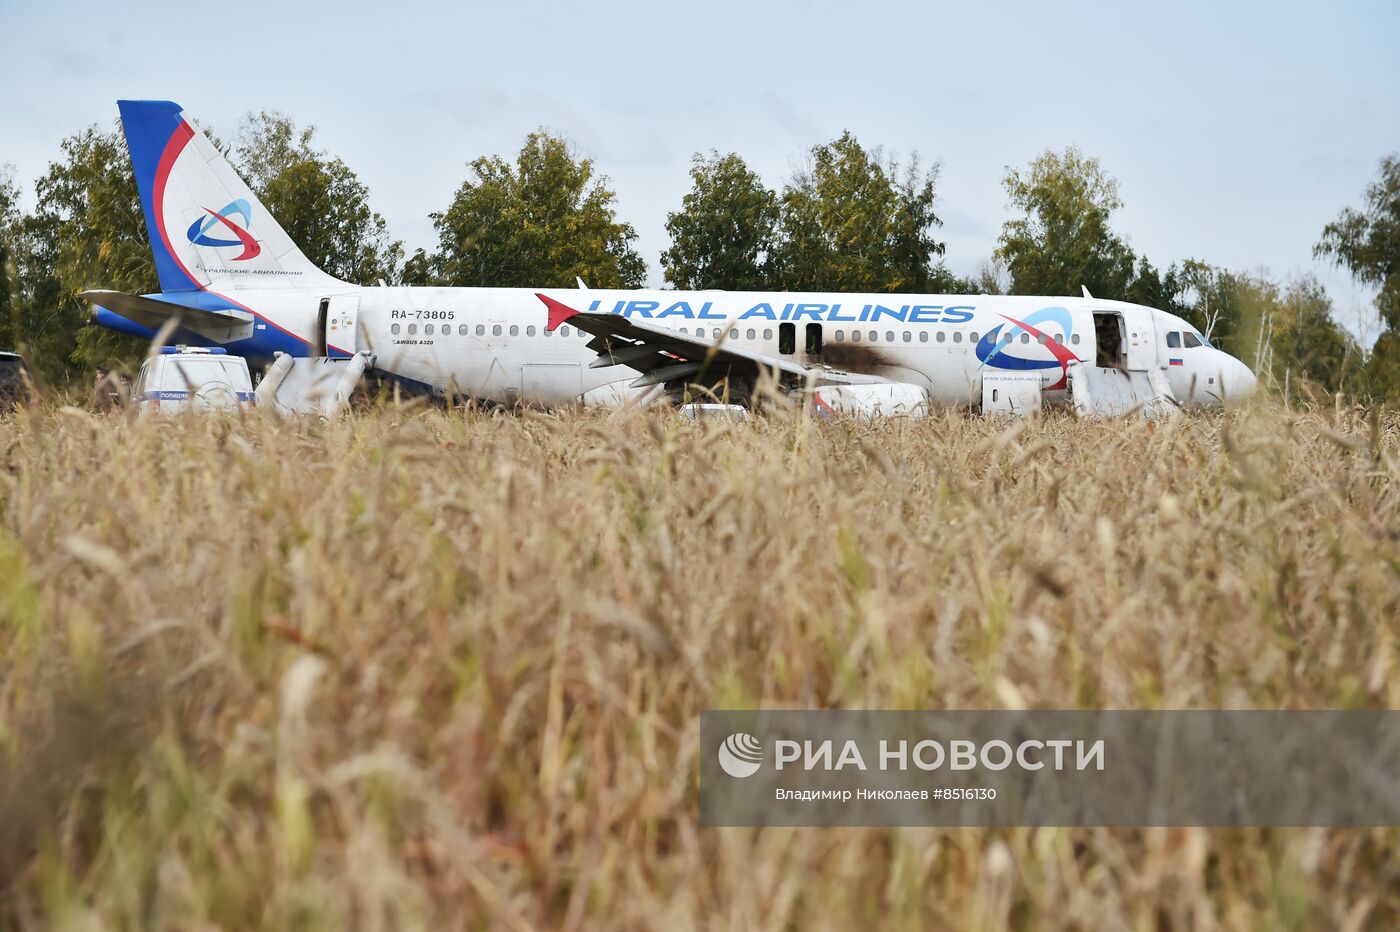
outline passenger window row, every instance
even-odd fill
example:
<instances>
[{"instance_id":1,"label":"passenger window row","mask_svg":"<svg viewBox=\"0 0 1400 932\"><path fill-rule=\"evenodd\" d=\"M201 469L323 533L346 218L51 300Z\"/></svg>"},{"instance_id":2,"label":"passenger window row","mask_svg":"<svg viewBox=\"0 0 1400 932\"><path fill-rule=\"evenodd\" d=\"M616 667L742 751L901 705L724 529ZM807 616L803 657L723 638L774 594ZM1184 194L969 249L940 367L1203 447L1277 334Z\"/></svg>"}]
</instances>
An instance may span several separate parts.
<instances>
[{"instance_id":1,"label":"passenger window row","mask_svg":"<svg viewBox=\"0 0 1400 932\"><path fill-rule=\"evenodd\" d=\"M884 331L872 330L866 331L837 329L831 334L836 342L866 342L909 343L914 342L927 343L931 340L938 343L976 343L980 336L977 331L945 330L935 331L931 339L929 330L911 331ZM690 328L682 327L679 332L705 339L720 339L721 329ZM751 341L757 339L758 331L749 327L743 333L745 338ZM773 329L766 328L761 331L763 341L773 340ZM1029 344L1032 340L1031 334L1023 332L1018 336L1021 343ZM729 339L739 339L741 331L732 328L729 332ZM1070 343L1077 345L1082 341L1077 333L1070 337ZM1050 341L1043 335L1035 337L1035 341L1043 345ZM1003 335L999 341L1004 344L1012 342L1013 336ZM1053 337L1053 342L1064 344L1066 339L1058 334ZM780 333L780 342L786 343L785 335Z\"/></svg>"},{"instance_id":2,"label":"passenger window row","mask_svg":"<svg viewBox=\"0 0 1400 932\"><path fill-rule=\"evenodd\" d=\"M838 329L833 332L835 342L904 343L930 343L930 331L888 330L882 332L872 329L867 331ZM977 344L979 337L978 331L938 330L933 332L932 342ZM779 326L779 353L792 354L795 350L795 328L790 323ZM807 324L806 351L810 354L820 354L822 337L820 324ZM428 323L421 326L423 336L452 336L454 325ZM719 340L722 331L718 328L709 329L680 327L680 332L709 340ZM516 325L493 324L490 328L492 336L521 336L522 328ZM457 336L468 336L473 330L478 337L487 335L487 325L458 324L455 328ZM420 325L393 323L390 329L392 335L418 336ZM1168 347L1179 348L1182 344L1182 332L1170 332L1167 337ZM1184 333L1185 345L1191 347L1202 345L1193 332ZM747 327L743 332L745 340L753 341L758 339L759 330ZM763 341L772 341L774 332L772 327L761 330ZM526 337L536 337L536 326L529 325L522 329ZM1031 334L1022 331L1018 340L1025 345L1031 342ZM571 328L566 325L557 330L559 337L569 337ZM1003 346L1012 343L1013 336L1005 333L999 341ZM729 330L729 339L740 339L740 329ZM1074 333L1069 340L1074 345L1080 344L1080 336ZM1048 341L1044 335L1038 335L1035 340L1044 346ZM1057 333L1053 338L1054 342L1062 344L1066 341ZM573 328L577 337L587 337L586 332ZM551 331L541 330L542 336L551 337Z\"/></svg>"},{"instance_id":3,"label":"passenger window row","mask_svg":"<svg viewBox=\"0 0 1400 932\"><path fill-rule=\"evenodd\" d=\"M448 336L453 334L453 324L429 324L422 325L422 335L427 336L439 335ZM499 336L507 334L512 337L521 336L522 328L517 325L511 325L507 328L499 324L491 325L491 336ZM390 329L391 335L397 336L404 333L410 336L419 335L419 325L415 323L404 325L393 323ZM456 326L456 336L467 336L474 329L466 324L460 324ZM533 324L523 328L523 335L530 337L536 336L537 328ZM487 326L478 324L474 328L475 336L486 336ZM564 326L559 329L559 336L569 337L571 328ZM575 330L576 335L580 337L587 336L582 330ZM552 334L547 330L540 330L547 337Z\"/></svg>"}]
</instances>

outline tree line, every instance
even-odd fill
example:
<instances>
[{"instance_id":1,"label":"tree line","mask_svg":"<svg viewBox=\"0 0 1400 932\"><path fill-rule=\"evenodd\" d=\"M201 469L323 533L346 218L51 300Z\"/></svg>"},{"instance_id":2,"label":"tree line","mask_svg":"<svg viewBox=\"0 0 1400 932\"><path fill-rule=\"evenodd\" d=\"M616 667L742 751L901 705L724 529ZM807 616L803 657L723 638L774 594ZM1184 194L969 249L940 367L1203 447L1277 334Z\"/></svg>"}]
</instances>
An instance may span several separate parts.
<instances>
[{"instance_id":1,"label":"tree line","mask_svg":"<svg viewBox=\"0 0 1400 932\"><path fill-rule=\"evenodd\" d=\"M996 248L973 279L949 271L936 207L939 166L895 158L847 133L810 149L806 165L775 190L734 153L699 153L692 159L690 189L665 221L671 244L658 257L668 285L686 289L1077 295L1085 286L1097 297L1126 300L1177 313L1277 385L1298 396L1335 392L1400 401L1400 156L1386 157L1360 208L1346 208L1321 233L1314 253L1349 270L1358 281L1375 288L1379 338L1365 347L1334 321L1331 298L1311 275L1279 283L1262 273L1230 270L1193 258L1160 267L1133 251L1112 222L1123 203L1117 183L1096 160L1073 149L1046 152L1002 178L1011 209ZM634 228L619 218L611 181L562 137L542 130L530 134L515 157L483 156L467 163L468 175L442 211L430 214L438 243L408 256L370 204L369 191L347 164L316 146L314 126L299 127L282 113L246 115L230 144L209 135L310 259L340 279L365 284L568 287L580 277L592 287L641 288L647 273ZM158 289L139 200L121 130L90 127L62 141L59 156L36 183L34 210L22 211L12 173L0 172L0 346L18 346L49 379L60 380L94 366L130 365L143 351L138 341L95 327L77 293L93 286L148 293Z\"/></svg>"}]
</instances>

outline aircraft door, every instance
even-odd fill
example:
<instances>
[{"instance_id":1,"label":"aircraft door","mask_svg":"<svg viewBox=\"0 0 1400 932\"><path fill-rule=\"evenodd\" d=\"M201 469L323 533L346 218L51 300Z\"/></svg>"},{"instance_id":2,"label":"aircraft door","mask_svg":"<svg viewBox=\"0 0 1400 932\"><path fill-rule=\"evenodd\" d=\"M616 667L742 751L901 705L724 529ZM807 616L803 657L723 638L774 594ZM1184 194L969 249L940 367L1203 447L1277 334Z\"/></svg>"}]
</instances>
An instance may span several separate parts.
<instances>
[{"instance_id":1,"label":"aircraft door","mask_svg":"<svg viewBox=\"0 0 1400 932\"><path fill-rule=\"evenodd\" d=\"M1102 368L1116 368L1139 371L1147 370L1157 366L1157 354L1154 328L1151 312L1144 308L1125 308L1121 310L1093 312L1096 349L1095 365Z\"/></svg>"},{"instance_id":2,"label":"aircraft door","mask_svg":"<svg viewBox=\"0 0 1400 932\"><path fill-rule=\"evenodd\" d=\"M1129 307L1122 310L1125 335L1125 348L1127 369L1141 371L1158 367L1158 358L1153 314L1145 308Z\"/></svg>"},{"instance_id":3,"label":"aircraft door","mask_svg":"<svg viewBox=\"0 0 1400 932\"><path fill-rule=\"evenodd\" d=\"M1126 342L1126 327L1121 315L1116 312L1097 312L1093 313L1095 349L1094 366L1101 368L1126 368L1125 346Z\"/></svg>"},{"instance_id":4,"label":"aircraft door","mask_svg":"<svg viewBox=\"0 0 1400 932\"><path fill-rule=\"evenodd\" d=\"M581 365L575 364L552 364L528 363L521 366L521 394L526 403L569 404L578 401L583 394Z\"/></svg>"},{"instance_id":5,"label":"aircraft door","mask_svg":"<svg viewBox=\"0 0 1400 932\"><path fill-rule=\"evenodd\" d=\"M318 309L314 339L312 345L312 356L325 356L333 353L352 355L362 341L358 331L358 294L332 296L321 299Z\"/></svg>"}]
</instances>

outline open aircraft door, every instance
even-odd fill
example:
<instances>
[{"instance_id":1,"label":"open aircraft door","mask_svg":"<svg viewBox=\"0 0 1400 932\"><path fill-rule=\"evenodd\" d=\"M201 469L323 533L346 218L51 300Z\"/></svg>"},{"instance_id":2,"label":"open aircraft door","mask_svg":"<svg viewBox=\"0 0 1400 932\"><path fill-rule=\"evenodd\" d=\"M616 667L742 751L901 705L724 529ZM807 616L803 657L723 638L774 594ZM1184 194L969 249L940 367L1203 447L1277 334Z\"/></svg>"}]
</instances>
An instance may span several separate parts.
<instances>
[{"instance_id":1,"label":"open aircraft door","mask_svg":"<svg viewBox=\"0 0 1400 932\"><path fill-rule=\"evenodd\" d=\"M322 297L318 309L314 343L311 356L327 356L336 351L350 356L359 349L364 349L362 336L359 332L358 321L358 310L359 296L355 294Z\"/></svg>"},{"instance_id":2,"label":"open aircraft door","mask_svg":"<svg viewBox=\"0 0 1400 932\"><path fill-rule=\"evenodd\" d=\"M1096 356L1095 363L1096 367L1143 371L1154 369L1158 364L1154 324L1151 312L1145 308L1126 307L1119 309L1093 310L1095 330Z\"/></svg>"},{"instance_id":3,"label":"open aircraft door","mask_svg":"<svg viewBox=\"0 0 1400 932\"><path fill-rule=\"evenodd\" d=\"M1144 308L1128 307L1121 310L1126 338L1125 346L1127 369L1134 371L1150 370L1158 366L1154 323L1151 312Z\"/></svg>"}]
</instances>

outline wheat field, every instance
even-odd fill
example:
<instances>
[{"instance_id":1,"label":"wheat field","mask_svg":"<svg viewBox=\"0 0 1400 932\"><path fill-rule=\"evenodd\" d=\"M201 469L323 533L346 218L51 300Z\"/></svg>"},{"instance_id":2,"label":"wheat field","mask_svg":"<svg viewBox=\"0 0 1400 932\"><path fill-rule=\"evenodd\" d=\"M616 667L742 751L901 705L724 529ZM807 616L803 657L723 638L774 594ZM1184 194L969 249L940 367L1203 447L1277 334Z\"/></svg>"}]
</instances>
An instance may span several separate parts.
<instances>
[{"instance_id":1,"label":"wheat field","mask_svg":"<svg viewBox=\"0 0 1400 932\"><path fill-rule=\"evenodd\" d=\"M272 419L142 420L51 406L0 417L0 929L827 928L1366 929L1400 924L1400 836L1396 830L1240 829L699 829L698 714L704 708L1400 708L1400 416L1337 406L1290 412L1266 401L1245 410L1165 421L990 420L951 410L919 422L817 422L785 410L745 423L692 423L665 411L492 414L382 404L324 423Z\"/></svg>"}]
</instances>

